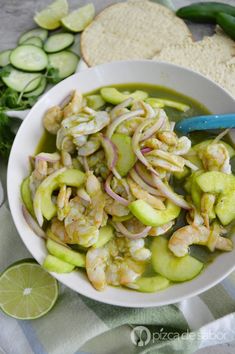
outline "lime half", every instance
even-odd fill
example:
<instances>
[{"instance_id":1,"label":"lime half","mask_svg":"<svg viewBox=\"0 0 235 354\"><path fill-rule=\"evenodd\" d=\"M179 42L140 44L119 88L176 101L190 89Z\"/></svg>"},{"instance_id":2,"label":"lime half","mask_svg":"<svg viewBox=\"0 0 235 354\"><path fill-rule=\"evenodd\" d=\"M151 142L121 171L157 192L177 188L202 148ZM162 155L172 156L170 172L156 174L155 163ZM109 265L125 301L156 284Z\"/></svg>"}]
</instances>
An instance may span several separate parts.
<instances>
[{"instance_id":1,"label":"lime half","mask_svg":"<svg viewBox=\"0 0 235 354\"><path fill-rule=\"evenodd\" d=\"M0 277L0 308L8 315L15 318L24 320L35 319L40 317L48 313L55 303L58 296L58 282L40 266L34 262L29 262L26 260L19 263L14 264L5 270Z\"/></svg>"},{"instance_id":2,"label":"lime half","mask_svg":"<svg viewBox=\"0 0 235 354\"><path fill-rule=\"evenodd\" d=\"M51 4L41 11L37 13L34 17L34 21L41 27L48 30L52 30L56 29L61 26L60 20L68 14L68 5L67 0L56 0Z\"/></svg>"},{"instance_id":3,"label":"lime half","mask_svg":"<svg viewBox=\"0 0 235 354\"><path fill-rule=\"evenodd\" d=\"M95 15L95 10L94 5L91 3L78 9L72 12L67 16L62 19L61 22L65 28L73 32L80 32L84 30L90 23L93 19Z\"/></svg>"}]
</instances>

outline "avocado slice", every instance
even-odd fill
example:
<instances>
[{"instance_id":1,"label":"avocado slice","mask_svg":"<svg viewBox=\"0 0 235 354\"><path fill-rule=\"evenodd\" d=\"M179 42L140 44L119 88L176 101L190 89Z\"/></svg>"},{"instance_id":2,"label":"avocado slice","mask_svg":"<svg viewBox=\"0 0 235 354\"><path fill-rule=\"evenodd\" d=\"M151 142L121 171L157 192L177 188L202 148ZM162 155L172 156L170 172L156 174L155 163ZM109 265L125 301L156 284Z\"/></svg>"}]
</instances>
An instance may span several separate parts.
<instances>
[{"instance_id":1,"label":"avocado slice","mask_svg":"<svg viewBox=\"0 0 235 354\"><path fill-rule=\"evenodd\" d=\"M223 193L235 189L235 178L233 175L229 175L222 172L214 171L210 171L212 172L206 172L202 174L196 178L196 182L203 192L214 193Z\"/></svg>"},{"instance_id":2,"label":"avocado slice","mask_svg":"<svg viewBox=\"0 0 235 354\"><path fill-rule=\"evenodd\" d=\"M199 261L193 257L189 255L182 257L177 257L169 250L168 245L168 240L160 236L155 238L151 245L152 257L152 265L154 270L161 275L172 281L177 282L181 282L189 280L196 276L202 271L203 267L203 263Z\"/></svg>"},{"instance_id":3,"label":"avocado slice","mask_svg":"<svg viewBox=\"0 0 235 354\"><path fill-rule=\"evenodd\" d=\"M31 195L30 186L30 176L28 176L28 177L24 179L21 185L21 196L25 206L32 216L34 215L33 203Z\"/></svg>"},{"instance_id":4,"label":"avocado slice","mask_svg":"<svg viewBox=\"0 0 235 354\"><path fill-rule=\"evenodd\" d=\"M166 205L166 209L162 210L159 210L155 209L146 202L140 199L129 204L129 208L133 215L145 225L155 227L163 225L174 219L179 215L181 208L178 206L174 204L169 200L168 200Z\"/></svg>"},{"instance_id":5,"label":"avocado slice","mask_svg":"<svg viewBox=\"0 0 235 354\"><path fill-rule=\"evenodd\" d=\"M207 146L213 142L213 139L208 139L210 140L206 140L193 146L192 149L198 153L199 151L204 150L208 147ZM223 144L226 148L228 151L230 159L231 158L235 156L235 151L232 146L225 142L221 141L219 143Z\"/></svg>"},{"instance_id":6,"label":"avocado slice","mask_svg":"<svg viewBox=\"0 0 235 354\"><path fill-rule=\"evenodd\" d=\"M114 234L113 232L113 228L109 225L108 225L101 227L99 231L99 234L97 242L93 245L94 248L98 248L102 247L113 238Z\"/></svg>"},{"instance_id":7,"label":"avocado slice","mask_svg":"<svg viewBox=\"0 0 235 354\"><path fill-rule=\"evenodd\" d=\"M41 207L42 214L47 220L51 220L56 214L56 207L52 200L52 194L54 190L58 189L61 185L65 184L72 187L78 187L85 182L85 174L77 169L62 169L60 174L58 170L53 174L47 177L39 186L36 192L34 199L34 209L40 207Z\"/></svg>"},{"instance_id":8,"label":"avocado slice","mask_svg":"<svg viewBox=\"0 0 235 354\"><path fill-rule=\"evenodd\" d=\"M100 89L100 93L102 97L105 101L114 105L120 104L121 103L127 99L131 97L136 100L145 100L148 96L148 94L146 92L138 90L130 94L126 94L122 93L115 88L109 87L105 88Z\"/></svg>"},{"instance_id":9,"label":"avocado slice","mask_svg":"<svg viewBox=\"0 0 235 354\"><path fill-rule=\"evenodd\" d=\"M221 223L225 226L235 219L235 207L234 209L235 203L235 190L232 190L225 194L221 194L221 195L218 199L215 209L216 214L218 217Z\"/></svg>"},{"instance_id":10,"label":"avocado slice","mask_svg":"<svg viewBox=\"0 0 235 354\"><path fill-rule=\"evenodd\" d=\"M115 166L118 172L122 177L126 175L132 168L134 165L136 161L136 157L133 150L132 145L132 138L124 134L118 133L117 133L112 136L111 140L115 145L117 148L118 154L118 158L116 166Z\"/></svg>"}]
</instances>

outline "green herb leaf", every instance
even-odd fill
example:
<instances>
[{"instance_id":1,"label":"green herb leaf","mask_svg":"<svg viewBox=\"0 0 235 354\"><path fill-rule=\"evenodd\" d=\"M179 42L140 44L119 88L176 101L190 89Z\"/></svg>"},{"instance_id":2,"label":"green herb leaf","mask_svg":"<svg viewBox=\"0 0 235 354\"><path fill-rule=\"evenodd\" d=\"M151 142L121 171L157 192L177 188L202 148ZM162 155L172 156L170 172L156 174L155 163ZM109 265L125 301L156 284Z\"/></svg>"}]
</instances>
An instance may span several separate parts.
<instances>
[{"instance_id":1,"label":"green herb leaf","mask_svg":"<svg viewBox=\"0 0 235 354\"><path fill-rule=\"evenodd\" d=\"M0 69L0 77L6 77L10 75L11 70L11 66L9 65L6 66Z\"/></svg>"},{"instance_id":2,"label":"green herb leaf","mask_svg":"<svg viewBox=\"0 0 235 354\"><path fill-rule=\"evenodd\" d=\"M55 84L59 82L60 81L61 81L59 74L59 70L55 68L51 67L50 67L47 72L46 77L48 81L49 82L53 84Z\"/></svg>"}]
</instances>

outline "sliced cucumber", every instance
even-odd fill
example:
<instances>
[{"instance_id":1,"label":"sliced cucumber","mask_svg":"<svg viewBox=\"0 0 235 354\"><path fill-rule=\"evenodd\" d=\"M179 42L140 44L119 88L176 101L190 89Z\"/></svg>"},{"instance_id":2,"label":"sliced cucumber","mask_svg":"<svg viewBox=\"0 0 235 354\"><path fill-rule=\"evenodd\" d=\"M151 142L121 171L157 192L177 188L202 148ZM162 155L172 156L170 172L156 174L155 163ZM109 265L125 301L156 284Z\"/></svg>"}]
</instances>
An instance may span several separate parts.
<instances>
[{"instance_id":1,"label":"sliced cucumber","mask_svg":"<svg viewBox=\"0 0 235 354\"><path fill-rule=\"evenodd\" d=\"M44 45L44 50L48 53L53 53L61 51L71 46L74 41L74 37L72 34L68 33L59 33L49 37L46 41Z\"/></svg>"},{"instance_id":2,"label":"sliced cucumber","mask_svg":"<svg viewBox=\"0 0 235 354\"><path fill-rule=\"evenodd\" d=\"M134 92L130 94L125 94L119 91L115 88L111 87L105 87L107 88L102 88L100 91L100 93L105 101L114 105L120 104L122 102L130 97L136 100L144 100L148 97L148 93L147 93L143 91L137 90Z\"/></svg>"},{"instance_id":3,"label":"sliced cucumber","mask_svg":"<svg viewBox=\"0 0 235 354\"><path fill-rule=\"evenodd\" d=\"M105 105L105 101L103 99L101 95L88 95L90 96L86 96L88 106L93 109L96 110L97 110L104 106Z\"/></svg>"},{"instance_id":4,"label":"sliced cucumber","mask_svg":"<svg viewBox=\"0 0 235 354\"><path fill-rule=\"evenodd\" d=\"M12 69L10 75L6 77L2 77L3 82L9 87L18 92L22 92L24 89L24 92L28 92L32 91L37 88L40 83L42 76L41 74L37 73L27 73L14 69Z\"/></svg>"},{"instance_id":5,"label":"sliced cucumber","mask_svg":"<svg viewBox=\"0 0 235 354\"><path fill-rule=\"evenodd\" d=\"M194 145L192 149L198 153L199 152L205 150L207 146L213 142L213 139L209 139L195 145ZM226 147L226 148L228 151L230 158L231 158L235 156L235 151L233 147L227 143L223 141L218 142L222 144Z\"/></svg>"},{"instance_id":6,"label":"sliced cucumber","mask_svg":"<svg viewBox=\"0 0 235 354\"><path fill-rule=\"evenodd\" d=\"M78 267L85 267L85 255L73 250L69 249L66 247L56 242L51 239L47 239L47 241L46 245L48 250L50 254L66 262Z\"/></svg>"},{"instance_id":7,"label":"sliced cucumber","mask_svg":"<svg viewBox=\"0 0 235 354\"><path fill-rule=\"evenodd\" d=\"M47 67L48 63L48 58L45 52L40 48L33 45L21 45L19 46L13 50L10 56L10 61L12 65L19 69L26 71L41 71Z\"/></svg>"},{"instance_id":8,"label":"sliced cucumber","mask_svg":"<svg viewBox=\"0 0 235 354\"><path fill-rule=\"evenodd\" d=\"M37 97L41 95L44 91L46 87L47 83L45 76L44 78L43 76L40 82L38 87L34 90L26 94L24 94L24 97L30 97L34 96Z\"/></svg>"},{"instance_id":9,"label":"sliced cucumber","mask_svg":"<svg viewBox=\"0 0 235 354\"><path fill-rule=\"evenodd\" d=\"M155 271L170 280L176 282L181 282L189 280L196 276L202 271L203 267L203 263L194 258L189 255L182 257L176 257L168 248L168 242L165 238L159 236L159 237L155 238L153 242L151 247L152 253L152 265Z\"/></svg>"},{"instance_id":10,"label":"sliced cucumber","mask_svg":"<svg viewBox=\"0 0 235 354\"><path fill-rule=\"evenodd\" d=\"M27 39L23 42L22 41L22 45L33 45L37 47L42 48L43 46L43 42L40 37L31 37Z\"/></svg>"},{"instance_id":11,"label":"sliced cucumber","mask_svg":"<svg viewBox=\"0 0 235 354\"><path fill-rule=\"evenodd\" d=\"M128 136L124 134L118 133L117 133L113 135L111 139L117 148L118 154L118 158L116 166L115 166L118 172L122 177L126 175L132 168L134 165L136 161L136 157L133 150L132 145L132 139Z\"/></svg>"},{"instance_id":12,"label":"sliced cucumber","mask_svg":"<svg viewBox=\"0 0 235 354\"><path fill-rule=\"evenodd\" d=\"M214 171L210 171L212 172L206 172L197 177L196 181L199 186L203 192L212 193L221 193L228 192L235 189L235 178L233 175L229 175L222 172Z\"/></svg>"},{"instance_id":13,"label":"sliced cucumber","mask_svg":"<svg viewBox=\"0 0 235 354\"><path fill-rule=\"evenodd\" d=\"M30 178L28 175L28 177L24 179L21 185L21 196L25 206L26 206L27 210L29 211L31 215L34 215L33 204L30 188Z\"/></svg>"},{"instance_id":14,"label":"sliced cucumber","mask_svg":"<svg viewBox=\"0 0 235 354\"><path fill-rule=\"evenodd\" d=\"M197 209L200 210L201 206L201 202L202 192L200 188L197 183L197 178L204 172L200 170L199 170L195 172L190 176L192 176L191 183L191 192L192 200Z\"/></svg>"},{"instance_id":15,"label":"sliced cucumber","mask_svg":"<svg viewBox=\"0 0 235 354\"><path fill-rule=\"evenodd\" d=\"M235 203L235 190L231 190L225 194L222 194L218 199L218 201L215 208L216 215L217 215L221 223L225 226L227 225L235 219L235 207L234 209Z\"/></svg>"},{"instance_id":16,"label":"sliced cucumber","mask_svg":"<svg viewBox=\"0 0 235 354\"><path fill-rule=\"evenodd\" d=\"M71 47L68 48L70 51L79 56L81 56L80 43L80 35L76 34L78 35L74 35L74 42Z\"/></svg>"},{"instance_id":17,"label":"sliced cucumber","mask_svg":"<svg viewBox=\"0 0 235 354\"><path fill-rule=\"evenodd\" d=\"M42 267L50 272L61 273L69 273L73 271L75 267L74 265L68 263L63 261L56 257L51 255L48 255L45 259L42 266L44 266Z\"/></svg>"},{"instance_id":18,"label":"sliced cucumber","mask_svg":"<svg viewBox=\"0 0 235 354\"><path fill-rule=\"evenodd\" d=\"M187 105L177 101L168 100L168 99L155 98L156 102L157 102L162 105L165 106L171 107L183 112L185 112L190 109L190 106Z\"/></svg>"},{"instance_id":19,"label":"sliced cucumber","mask_svg":"<svg viewBox=\"0 0 235 354\"><path fill-rule=\"evenodd\" d=\"M170 283L168 279L162 276L158 275L157 276L147 277L139 277L135 282L128 285L130 287L141 292L146 292L150 293L159 291L164 289L168 287Z\"/></svg>"},{"instance_id":20,"label":"sliced cucumber","mask_svg":"<svg viewBox=\"0 0 235 354\"><path fill-rule=\"evenodd\" d=\"M9 64L10 64L10 55L12 51L13 50L4 50L6 51L2 51L0 54L0 66L3 67Z\"/></svg>"},{"instance_id":21,"label":"sliced cucumber","mask_svg":"<svg viewBox=\"0 0 235 354\"><path fill-rule=\"evenodd\" d=\"M174 175L176 179L180 180L186 178L190 173L190 169L188 167L184 166L184 168L182 172L174 172L173 175Z\"/></svg>"},{"instance_id":22,"label":"sliced cucumber","mask_svg":"<svg viewBox=\"0 0 235 354\"><path fill-rule=\"evenodd\" d=\"M59 70L59 76L61 80L73 74L76 70L78 64L78 60L79 60L78 56L71 52L67 51L61 51L61 52L48 55L49 61L49 66L51 67Z\"/></svg>"},{"instance_id":23,"label":"sliced cucumber","mask_svg":"<svg viewBox=\"0 0 235 354\"><path fill-rule=\"evenodd\" d=\"M18 42L20 44L21 44L28 39L32 37L38 37L43 41L45 41L48 35L48 31L44 29L36 28L22 34L19 39Z\"/></svg>"},{"instance_id":24,"label":"sliced cucumber","mask_svg":"<svg viewBox=\"0 0 235 354\"><path fill-rule=\"evenodd\" d=\"M97 241L93 246L94 248L98 248L103 247L106 243L110 241L113 236L114 236L113 229L110 225L103 226L105 227L100 228L99 232L99 236Z\"/></svg>"}]
</instances>

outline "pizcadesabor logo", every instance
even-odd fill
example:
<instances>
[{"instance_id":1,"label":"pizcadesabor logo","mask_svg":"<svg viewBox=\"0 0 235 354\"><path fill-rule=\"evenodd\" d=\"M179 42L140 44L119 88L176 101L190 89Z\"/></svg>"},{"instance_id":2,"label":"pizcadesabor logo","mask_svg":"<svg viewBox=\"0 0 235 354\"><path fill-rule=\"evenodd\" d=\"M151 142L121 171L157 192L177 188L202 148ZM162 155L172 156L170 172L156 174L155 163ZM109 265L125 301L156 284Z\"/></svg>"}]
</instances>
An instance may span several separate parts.
<instances>
[{"instance_id":1,"label":"pizcadesabor logo","mask_svg":"<svg viewBox=\"0 0 235 354\"><path fill-rule=\"evenodd\" d=\"M145 346L150 342L151 338L151 333L149 329L147 327L143 326L135 326L131 332L131 342L137 346L141 347Z\"/></svg>"}]
</instances>

